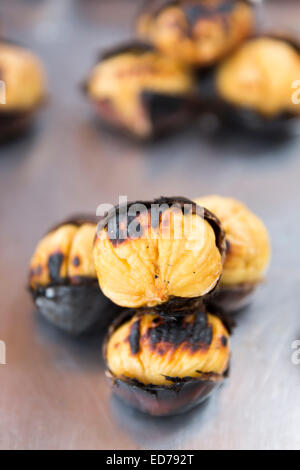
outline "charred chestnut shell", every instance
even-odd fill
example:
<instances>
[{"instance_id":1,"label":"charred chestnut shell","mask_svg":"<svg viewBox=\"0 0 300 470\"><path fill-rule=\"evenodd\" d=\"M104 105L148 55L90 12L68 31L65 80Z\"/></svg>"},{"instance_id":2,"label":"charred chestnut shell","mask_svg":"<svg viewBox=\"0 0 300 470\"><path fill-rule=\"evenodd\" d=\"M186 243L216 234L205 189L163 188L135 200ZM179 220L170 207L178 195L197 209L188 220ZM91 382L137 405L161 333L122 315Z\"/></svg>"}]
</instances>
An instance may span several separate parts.
<instances>
[{"instance_id":1,"label":"charred chestnut shell","mask_svg":"<svg viewBox=\"0 0 300 470\"><path fill-rule=\"evenodd\" d=\"M0 112L0 141L4 141L12 139L24 133L28 130L31 125L35 115L35 111L31 112Z\"/></svg>"},{"instance_id":2,"label":"charred chestnut shell","mask_svg":"<svg viewBox=\"0 0 300 470\"><path fill-rule=\"evenodd\" d=\"M236 312L243 309L249 305L257 288L260 283L244 283L231 286L220 285L215 290L215 291L207 295L204 302L209 310L212 309L212 311L223 312L227 314Z\"/></svg>"},{"instance_id":3,"label":"charred chestnut shell","mask_svg":"<svg viewBox=\"0 0 300 470\"><path fill-rule=\"evenodd\" d=\"M148 44L135 41L115 48L105 52L100 56L84 85L84 90L86 95L92 103L102 122L126 134L141 139L147 139L159 136L184 125L189 121L194 112L194 105L193 100L196 82L193 72L180 63L164 56Z\"/></svg>"},{"instance_id":4,"label":"charred chestnut shell","mask_svg":"<svg viewBox=\"0 0 300 470\"><path fill-rule=\"evenodd\" d=\"M255 10L251 2L244 0L148 0L137 20L137 30L140 37L150 42L167 55L188 64L198 67L204 67L212 65L229 53L254 32L256 20Z\"/></svg>"},{"instance_id":5,"label":"charred chestnut shell","mask_svg":"<svg viewBox=\"0 0 300 470\"><path fill-rule=\"evenodd\" d=\"M219 220L208 210L183 197L163 197L152 201L139 201L122 206L117 206L99 223L94 244L94 255L95 265L101 289L113 302L121 306L130 308L149 307L154 308L163 304L163 309L166 315L179 313L186 308L198 308L201 297L214 289L218 282L222 272L223 255L225 251L224 234ZM188 232L193 225L194 232Z\"/></svg>"},{"instance_id":6,"label":"charred chestnut shell","mask_svg":"<svg viewBox=\"0 0 300 470\"><path fill-rule=\"evenodd\" d=\"M23 133L29 128L38 110L42 107L46 100L46 86L43 69L42 65L37 57L29 51L18 44L2 38L0 41L0 59L1 79L5 83L5 88L3 92L5 95L5 103L0 104L0 140L7 140Z\"/></svg>"},{"instance_id":7,"label":"charred chestnut shell","mask_svg":"<svg viewBox=\"0 0 300 470\"><path fill-rule=\"evenodd\" d=\"M133 318L134 311L130 310L122 314L110 327L103 349L104 358L107 365L106 375L113 389L113 393L128 405L145 413L157 416L175 415L186 411L194 407L206 399L224 380L228 373L230 353L229 346L229 333L218 318L200 311L192 315L192 319L187 322L187 317L167 318L158 315L156 311L139 310ZM144 383L136 378L132 373L128 376L120 369L121 374L113 372L110 367L111 358L112 354L120 355L128 353L128 358L123 363L130 374L130 355L134 361L134 356L139 355L139 363L145 362L144 367L145 375L153 369L152 377L158 372L160 384ZM179 355L188 370L190 366L185 363L190 359L196 364L194 358L197 354L210 357L219 355L218 359L212 361L217 372L197 370L193 372L193 376L183 376L178 363ZM115 339L113 334L129 321L129 336L123 335ZM143 326L144 318L151 317L150 322ZM174 367L174 375L169 375L169 371ZM147 354L149 350L149 363L147 367Z\"/></svg>"},{"instance_id":8,"label":"charred chestnut shell","mask_svg":"<svg viewBox=\"0 0 300 470\"><path fill-rule=\"evenodd\" d=\"M281 110L268 114L253 106L235 103L221 92L220 83L218 86L218 80L221 81L221 71L225 69L226 65L233 61L244 48L258 40L272 40L280 42L292 48L299 56L298 63L300 60L300 45L299 40L288 35L279 34L270 34L258 35L246 42L235 51L232 56L226 59L218 66L202 71L198 70L198 83L201 90L201 97L199 93L199 106L202 110L203 104L203 96L206 95L206 106L216 113L220 119L222 123L229 127L236 128L258 134L276 138L299 132L300 128L299 123L299 105L294 105L294 111L291 106L293 89L291 84L300 73L300 67L290 78L285 85L285 89L287 97L286 106L282 106ZM271 75L276 76L276 71L285 67L279 54L278 61ZM266 103L270 102L270 98L263 93L262 100ZM232 68L234 76L238 76L238 67ZM253 87L252 78L249 76L249 88ZM241 86L237 85L233 88L242 90ZM246 89L244 90L243 97L247 96ZM275 93L275 97L280 95L277 90ZM264 83L264 91L266 88L266 83ZM236 83L233 79L232 84ZM230 82L229 76L227 81Z\"/></svg>"},{"instance_id":9,"label":"charred chestnut shell","mask_svg":"<svg viewBox=\"0 0 300 470\"><path fill-rule=\"evenodd\" d=\"M85 275L83 267L83 273L77 275L76 269L80 270L80 264L87 264L84 258L86 249L92 250L92 240L94 235L89 235L91 246L86 248L79 245L83 244L79 240L76 247L80 253L80 257L73 253L73 260L67 259L71 252L60 250L59 245L53 250L52 246L47 252L39 254L39 250L47 250L47 243L42 247L37 249L32 259L29 273L30 291L38 312L50 322L59 328L73 335L78 335L87 331L97 322L103 327L107 327L111 319L115 317L117 309L101 292L95 275ZM97 217L84 215L71 218L52 228L42 240L46 239L47 235L54 233L61 228L67 227L74 228L74 233L70 234L74 242L76 230L84 226L94 226L93 234L96 230ZM73 274L71 278L68 272L61 276L62 266L66 261L73 265ZM35 256L40 256L41 261L35 261ZM62 244L65 242L62 235ZM46 280L41 277L46 275Z\"/></svg>"}]
</instances>

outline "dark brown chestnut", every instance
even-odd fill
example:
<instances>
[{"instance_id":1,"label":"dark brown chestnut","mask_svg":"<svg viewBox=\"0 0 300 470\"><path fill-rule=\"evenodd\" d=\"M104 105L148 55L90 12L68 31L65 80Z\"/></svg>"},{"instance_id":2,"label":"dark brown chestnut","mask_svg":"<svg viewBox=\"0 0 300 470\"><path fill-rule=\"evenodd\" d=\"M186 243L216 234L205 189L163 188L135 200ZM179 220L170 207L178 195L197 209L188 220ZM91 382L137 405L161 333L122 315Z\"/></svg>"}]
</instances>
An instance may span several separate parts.
<instances>
[{"instance_id":1,"label":"dark brown chestnut","mask_svg":"<svg viewBox=\"0 0 300 470\"><path fill-rule=\"evenodd\" d=\"M214 289L221 277L224 249L225 251L224 234L219 221L211 212L182 197L164 197L151 201L139 201L115 207L100 223L94 245L94 260L100 286L104 294L118 305L131 308L163 306L165 313L179 312L186 308L191 308L195 301Z\"/></svg>"},{"instance_id":2,"label":"dark brown chestnut","mask_svg":"<svg viewBox=\"0 0 300 470\"><path fill-rule=\"evenodd\" d=\"M253 5L245 0L149 0L137 21L137 30L140 37L152 43L165 54L184 63L198 67L208 66L214 64L229 53L254 32L255 26L255 13Z\"/></svg>"},{"instance_id":3,"label":"dark brown chestnut","mask_svg":"<svg viewBox=\"0 0 300 470\"><path fill-rule=\"evenodd\" d=\"M131 42L104 53L100 58L87 79L84 88L86 94L94 106L98 114L103 122L126 133L142 139L154 137L186 124L193 113L193 95L195 91L195 78L192 71L180 63L163 55L145 43Z\"/></svg>"},{"instance_id":4,"label":"dark brown chestnut","mask_svg":"<svg viewBox=\"0 0 300 470\"><path fill-rule=\"evenodd\" d=\"M92 253L93 241L95 236L97 219L92 216L76 216L60 224L49 231L41 240L37 246L30 263L29 280L30 291L38 311L49 321L61 329L75 335L81 334L91 328L96 322L100 322L104 326L108 326L110 320L115 313L116 309L102 293L99 287L94 266Z\"/></svg>"},{"instance_id":5,"label":"dark brown chestnut","mask_svg":"<svg viewBox=\"0 0 300 470\"><path fill-rule=\"evenodd\" d=\"M210 97L213 109L226 124L233 125L263 134L276 136L299 130L300 105L292 99L294 93L293 84L300 75L300 47L298 41L287 36L277 34L269 34L255 37L247 41L219 65L207 72L200 75L200 85Z\"/></svg>"},{"instance_id":6,"label":"dark brown chestnut","mask_svg":"<svg viewBox=\"0 0 300 470\"><path fill-rule=\"evenodd\" d=\"M104 356L107 366L107 376L113 388L113 392L127 404L143 412L157 416L179 414L197 405L209 396L223 381L228 371L230 354L229 335L227 330L219 318L200 310L191 314L186 310L185 315L174 318L163 317L155 311L141 309L135 312L128 311L115 321L110 328L104 347Z\"/></svg>"},{"instance_id":7,"label":"dark brown chestnut","mask_svg":"<svg viewBox=\"0 0 300 470\"><path fill-rule=\"evenodd\" d=\"M224 229L227 249L223 269L221 280L217 288L206 297L205 301L208 305L226 312L231 312L236 311L244 307L249 303L256 288L263 280L269 264L271 251L269 238L267 230L262 221L241 202L231 198L214 195L200 198L195 201L212 211L220 220Z\"/></svg>"},{"instance_id":8,"label":"dark brown chestnut","mask_svg":"<svg viewBox=\"0 0 300 470\"><path fill-rule=\"evenodd\" d=\"M236 312L243 309L249 305L257 288L261 282L251 283L242 283L230 286L223 285L220 283L216 289L212 293L208 294L204 302L208 307L213 309L218 312L224 312L227 314Z\"/></svg>"},{"instance_id":9,"label":"dark brown chestnut","mask_svg":"<svg viewBox=\"0 0 300 470\"><path fill-rule=\"evenodd\" d=\"M0 92L1 96L0 113L0 139L4 140L15 136L26 130L32 122L37 110L39 109L46 99L46 82L42 64L38 58L30 51L10 41L0 39L0 53L1 87Z\"/></svg>"}]
</instances>

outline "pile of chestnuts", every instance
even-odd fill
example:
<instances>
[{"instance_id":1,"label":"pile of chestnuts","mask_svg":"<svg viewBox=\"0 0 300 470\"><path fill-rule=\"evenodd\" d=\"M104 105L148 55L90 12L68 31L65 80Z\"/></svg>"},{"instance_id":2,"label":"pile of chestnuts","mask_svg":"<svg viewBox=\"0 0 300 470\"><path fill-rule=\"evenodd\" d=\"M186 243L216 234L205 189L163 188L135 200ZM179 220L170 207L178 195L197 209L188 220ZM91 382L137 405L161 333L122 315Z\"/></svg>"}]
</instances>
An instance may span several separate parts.
<instances>
[{"instance_id":1,"label":"pile of chestnuts","mask_svg":"<svg viewBox=\"0 0 300 470\"><path fill-rule=\"evenodd\" d=\"M220 123L230 124L263 133L288 132L296 126L290 124L300 115L300 106L292 102L292 83L300 76L300 43L294 38L273 33L269 34L258 31L256 9L260 7L250 0L148 0L137 18L136 25L138 39L114 48L101 56L91 71L85 83L85 92L103 123L141 139L147 139L189 124L198 116L213 113Z\"/></svg>"},{"instance_id":2,"label":"pile of chestnuts","mask_svg":"<svg viewBox=\"0 0 300 470\"><path fill-rule=\"evenodd\" d=\"M50 322L69 333L78 334L94 328L98 321L109 327L103 348L107 376L115 393L127 404L146 413L159 416L180 413L198 404L223 382L229 370L230 352L230 322L227 315L245 306L264 277L270 258L270 244L267 231L260 219L241 203L233 199L216 196L207 196L194 201L181 197L164 197L150 201L140 201L124 206L116 206L103 217L97 225L95 218L87 216L73 217L50 230L38 244L30 263L29 288L37 308Z\"/></svg>"},{"instance_id":3,"label":"pile of chestnuts","mask_svg":"<svg viewBox=\"0 0 300 470\"><path fill-rule=\"evenodd\" d=\"M198 117L213 113L219 123L229 124L264 134L287 134L298 127L300 105L297 100L293 100L293 85L300 76L300 42L289 34L265 33L257 29L257 4L252 0L147 0L136 20L137 38L106 51L99 57L84 83L85 95L104 124L142 140L149 139L190 125ZM28 128L37 112L45 102L47 97L45 76L40 60L30 50L0 37L0 59L1 79L5 85L6 100L0 107L0 140L14 137Z\"/></svg>"}]
</instances>

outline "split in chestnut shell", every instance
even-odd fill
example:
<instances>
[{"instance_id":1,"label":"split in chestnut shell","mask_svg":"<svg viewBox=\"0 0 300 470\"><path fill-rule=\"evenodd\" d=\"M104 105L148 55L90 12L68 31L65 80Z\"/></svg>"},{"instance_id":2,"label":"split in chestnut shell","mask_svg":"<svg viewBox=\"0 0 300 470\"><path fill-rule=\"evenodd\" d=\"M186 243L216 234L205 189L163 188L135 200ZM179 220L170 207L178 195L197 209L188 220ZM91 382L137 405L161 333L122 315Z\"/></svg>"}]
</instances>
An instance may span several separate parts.
<instances>
[{"instance_id":1,"label":"split in chestnut shell","mask_svg":"<svg viewBox=\"0 0 300 470\"><path fill-rule=\"evenodd\" d=\"M90 73L84 85L85 93L94 106L103 123L107 123L111 127L141 139L146 139L163 134L175 128L181 127L188 122L193 114L193 99L196 83L194 74L191 70L180 63L163 55L147 44L136 42L131 42L122 46L118 46L102 55Z\"/></svg>"},{"instance_id":2,"label":"split in chestnut shell","mask_svg":"<svg viewBox=\"0 0 300 470\"><path fill-rule=\"evenodd\" d=\"M225 249L224 234L219 221L211 212L182 197L162 198L151 201L139 201L115 208L100 222L94 244L94 260L100 286L104 294L118 305L131 308L164 306L165 311L181 311L185 305L203 296L215 288L221 276L223 256Z\"/></svg>"},{"instance_id":3,"label":"split in chestnut shell","mask_svg":"<svg viewBox=\"0 0 300 470\"><path fill-rule=\"evenodd\" d=\"M29 288L35 304L39 312L50 322L59 328L73 335L78 335L90 329L94 324L101 323L105 328L116 313L116 309L102 293L98 284L93 263L92 250L94 235L96 231L97 221L96 217L84 215L74 217L63 222L52 229L41 239L30 262L29 281Z\"/></svg>"},{"instance_id":4,"label":"split in chestnut shell","mask_svg":"<svg viewBox=\"0 0 300 470\"><path fill-rule=\"evenodd\" d=\"M230 356L229 333L219 318L201 311L190 314L187 310L186 315L173 318L163 317L155 311L143 309L137 312L128 311L115 321L109 330L103 351L107 367L107 376L113 388L113 392L127 404L141 411L152 415L161 416L181 413L197 405L209 396L223 381L227 374Z\"/></svg>"},{"instance_id":5,"label":"split in chestnut shell","mask_svg":"<svg viewBox=\"0 0 300 470\"><path fill-rule=\"evenodd\" d=\"M149 0L137 20L137 32L141 38L150 42L165 54L182 62L197 67L211 66L228 54L246 39L253 34L256 27L255 10L249 1L241 0Z\"/></svg>"}]
</instances>

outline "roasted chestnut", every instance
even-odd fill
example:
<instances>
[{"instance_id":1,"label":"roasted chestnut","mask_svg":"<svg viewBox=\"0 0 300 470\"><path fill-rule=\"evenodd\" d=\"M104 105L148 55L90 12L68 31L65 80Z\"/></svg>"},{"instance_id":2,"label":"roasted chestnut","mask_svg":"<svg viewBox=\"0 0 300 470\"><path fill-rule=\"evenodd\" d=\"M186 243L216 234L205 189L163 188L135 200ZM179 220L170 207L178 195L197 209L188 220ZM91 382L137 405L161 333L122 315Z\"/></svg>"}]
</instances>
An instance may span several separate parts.
<instances>
[{"instance_id":1,"label":"roasted chestnut","mask_svg":"<svg viewBox=\"0 0 300 470\"><path fill-rule=\"evenodd\" d=\"M103 121L130 134L142 139L152 137L184 124L192 114L192 98L195 87L195 79L192 71L176 61L164 56L159 52L154 50L151 46L140 43L130 43L103 54L91 72L85 84L85 92L94 105L97 112Z\"/></svg>"},{"instance_id":2,"label":"roasted chestnut","mask_svg":"<svg viewBox=\"0 0 300 470\"><path fill-rule=\"evenodd\" d=\"M212 294L208 295L206 301L209 306L213 306L226 312L235 311L240 309L248 304L255 289L262 282L270 260L270 243L267 231L261 220L255 215L243 204L235 199L213 195L211 196L203 197L196 200L197 204L200 204L212 211L220 220L224 229L227 247L222 276L218 287Z\"/></svg>"},{"instance_id":3,"label":"roasted chestnut","mask_svg":"<svg viewBox=\"0 0 300 470\"><path fill-rule=\"evenodd\" d=\"M164 311L181 310L184 305L210 292L217 284L222 272L222 257L225 249L223 232L217 218L207 210L197 206L194 202L182 197L172 197L138 202L117 206L104 217L99 224L94 246L94 260L101 290L117 305L135 308L147 306L152 307L165 303Z\"/></svg>"},{"instance_id":4,"label":"roasted chestnut","mask_svg":"<svg viewBox=\"0 0 300 470\"><path fill-rule=\"evenodd\" d=\"M300 116L300 105L295 104L292 99L293 90L292 85L300 75L300 45L291 39L286 39L281 36L262 36L247 41L231 56L223 61L213 73L213 84L216 108L223 120L249 129L265 133L277 131L284 132L293 119Z\"/></svg>"},{"instance_id":5,"label":"roasted chestnut","mask_svg":"<svg viewBox=\"0 0 300 470\"><path fill-rule=\"evenodd\" d=\"M254 32L255 24L255 16L253 6L245 0L149 0L137 21L137 30L141 38L149 41L167 55L182 62L199 67L212 65L231 51Z\"/></svg>"},{"instance_id":6,"label":"roasted chestnut","mask_svg":"<svg viewBox=\"0 0 300 470\"><path fill-rule=\"evenodd\" d=\"M2 39L0 42L0 56L1 84L0 125L0 139L4 139L13 137L26 129L30 124L36 112L45 100L46 94L46 87L44 73L42 65L39 59L30 51L20 46Z\"/></svg>"},{"instance_id":7,"label":"roasted chestnut","mask_svg":"<svg viewBox=\"0 0 300 470\"><path fill-rule=\"evenodd\" d=\"M96 233L96 218L91 216L78 216L61 223L44 236L38 244L30 263L29 280L30 291L39 312L52 323L61 329L75 335L82 333L87 330L99 320L104 325L111 320L110 315L116 309L111 309L111 302L102 294L98 284L92 254L93 241Z\"/></svg>"},{"instance_id":8,"label":"roasted chestnut","mask_svg":"<svg viewBox=\"0 0 300 470\"><path fill-rule=\"evenodd\" d=\"M208 314L203 311L198 311L191 314L187 311L185 316L167 318L160 315L155 311L142 309L133 315L128 312L114 323L111 327L104 348L104 356L107 366L107 376L111 381L114 393L131 406L149 414L158 416L176 414L183 412L193 407L205 399L223 381L229 366L230 348L228 331L218 317Z\"/></svg>"}]
</instances>

